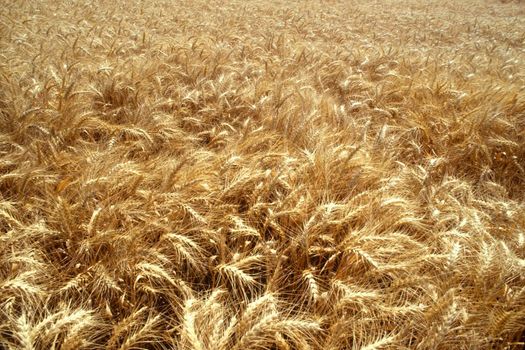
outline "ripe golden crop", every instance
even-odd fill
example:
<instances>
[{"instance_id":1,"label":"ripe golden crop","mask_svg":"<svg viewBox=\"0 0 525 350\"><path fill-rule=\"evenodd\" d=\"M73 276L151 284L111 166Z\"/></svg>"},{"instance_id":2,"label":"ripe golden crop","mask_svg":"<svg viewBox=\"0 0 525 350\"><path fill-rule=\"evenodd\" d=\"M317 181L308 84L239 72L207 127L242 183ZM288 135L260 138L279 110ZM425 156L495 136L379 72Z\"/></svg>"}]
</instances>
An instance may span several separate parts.
<instances>
[{"instance_id":1,"label":"ripe golden crop","mask_svg":"<svg viewBox=\"0 0 525 350\"><path fill-rule=\"evenodd\" d=\"M185 350L312 349L520 349L525 344L525 10L522 2L489 0L439 1L435 0L233 1L78 1L1 1L0 22L0 349L178 349Z\"/></svg>"}]
</instances>

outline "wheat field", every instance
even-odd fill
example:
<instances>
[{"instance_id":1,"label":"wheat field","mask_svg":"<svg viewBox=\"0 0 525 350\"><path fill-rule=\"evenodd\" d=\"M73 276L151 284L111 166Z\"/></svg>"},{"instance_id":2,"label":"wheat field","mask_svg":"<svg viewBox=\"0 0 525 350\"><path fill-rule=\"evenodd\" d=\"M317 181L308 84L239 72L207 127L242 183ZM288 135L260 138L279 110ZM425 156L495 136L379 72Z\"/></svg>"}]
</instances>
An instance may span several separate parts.
<instances>
[{"instance_id":1,"label":"wheat field","mask_svg":"<svg viewBox=\"0 0 525 350\"><path fill-rule=\"evenodd\" d=\"M525 341L525 9L523 1L467 0L203 1L101 1L1 0L0 23L0 349L170 349L195 350L522 349Z\"/></svg>"}]
</instances>

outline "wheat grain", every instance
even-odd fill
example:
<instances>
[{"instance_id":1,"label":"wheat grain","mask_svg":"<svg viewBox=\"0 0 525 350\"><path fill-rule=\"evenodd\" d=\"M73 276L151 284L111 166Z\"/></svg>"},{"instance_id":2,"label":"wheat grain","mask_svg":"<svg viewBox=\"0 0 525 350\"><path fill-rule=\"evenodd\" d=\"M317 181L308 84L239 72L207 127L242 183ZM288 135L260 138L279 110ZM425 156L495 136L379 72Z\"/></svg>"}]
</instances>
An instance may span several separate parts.
<instances>
[{"instance_id":1,"label":"wheat grain","mask_svg":"<svg viewBox=\"0 0 525 350\"><path fill-rule=\"evenodd\" d=\"M525 191L525 83L524 66L525 10L520 1L474 0L451 2L414 0L266 2L232 0L75 2L40 0L1 3L0 34L0 348L13 349L137 349L513 349L523 344L525 299Z\"/></svg>"}]
</instances>

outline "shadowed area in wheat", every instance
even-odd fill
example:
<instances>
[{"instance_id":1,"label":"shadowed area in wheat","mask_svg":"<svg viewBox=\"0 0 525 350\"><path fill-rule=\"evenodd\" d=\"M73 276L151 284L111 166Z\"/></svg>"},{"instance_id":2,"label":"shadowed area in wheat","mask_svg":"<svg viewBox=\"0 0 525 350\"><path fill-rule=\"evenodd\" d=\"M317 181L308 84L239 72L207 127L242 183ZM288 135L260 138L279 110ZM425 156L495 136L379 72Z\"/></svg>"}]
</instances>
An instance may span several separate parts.
<instances>
[{"instance_id":1,"label":"shadowed area in wheat","mask_svg":"<svg viewBox=\"0 0 525 350\"><path fill-rule=\"evenodd\" d=\"M525 324L525 8L520 1L294 1L1 1L0 22L0 349L180 349L184 350L313 349L518 349L523 347Z\"/></svg>"}]
</instances>

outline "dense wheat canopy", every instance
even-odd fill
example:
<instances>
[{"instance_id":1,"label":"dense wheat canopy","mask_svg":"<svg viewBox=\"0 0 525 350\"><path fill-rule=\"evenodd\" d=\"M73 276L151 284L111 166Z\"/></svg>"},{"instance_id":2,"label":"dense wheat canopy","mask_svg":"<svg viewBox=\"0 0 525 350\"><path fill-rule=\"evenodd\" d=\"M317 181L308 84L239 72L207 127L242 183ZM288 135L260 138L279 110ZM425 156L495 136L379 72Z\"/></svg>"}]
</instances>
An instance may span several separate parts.
<instances>
[{"instance_id":1,"label":"dense wheat canopy","mask_svg":"<svg viewBox=\"0 0 525 350\"><path fill-rule=\"evenodd\" d=\"M179 349L184 350L313 349L521 349L525 340L525 7L523 2L487 0L443 1L432 0L320 1L53 1L0 0L0 349Z\"/></svg>"}]
</instances>

